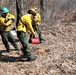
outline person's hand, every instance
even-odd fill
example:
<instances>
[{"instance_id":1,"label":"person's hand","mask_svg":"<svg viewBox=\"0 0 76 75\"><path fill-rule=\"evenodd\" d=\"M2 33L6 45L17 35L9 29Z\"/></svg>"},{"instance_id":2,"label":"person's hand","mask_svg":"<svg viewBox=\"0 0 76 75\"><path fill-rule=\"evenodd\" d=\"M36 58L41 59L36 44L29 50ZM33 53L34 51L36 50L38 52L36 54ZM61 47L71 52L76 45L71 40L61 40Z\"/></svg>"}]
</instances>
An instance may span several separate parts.
<instances>
[{"instance_id":1,"label":"person's hand","mask_svg":"<svg viewBox=\"0 0 76 75\"><path fill-rule=\"evenodd\" d=\"M32 37L35 38L35 34L32 34Z\"/></svg>"},{"instance_id":2,"label":"person's hand","mask_svg":"<svg viewBox=\"0 0 76 75\"><path fill-rule=\"evenodd\" d=\"M35 38L35 34L31 34L30 33L31 37Z\"/></svg>"},{"instance_id":3,"label":"person's hand","mask_svg":"<svg viewBox=\"0 0 76 75\"><path fill-rule=\"evenodd\" d=\"M5 18L5 23L7 23L10 19L9 18Z\"/></svg>"},{"instance_id":4,"label":"person's hand","mask_svg":"<svg viewBox=\"0 0 76 75\"><path fill-rule=\"evenodd\" d=\"M10 19L14 22L16 20L13 18Z\"/></svg>"},{"instance_id":5,"label":"person's hand","mask_svg":"<svg viewBox=\"0 0 76 75\"><path fill-rule=\"evenodd\" d=\"M36 19L33 19L33 22L36 22Z\"/></svg>"}]
</instances>

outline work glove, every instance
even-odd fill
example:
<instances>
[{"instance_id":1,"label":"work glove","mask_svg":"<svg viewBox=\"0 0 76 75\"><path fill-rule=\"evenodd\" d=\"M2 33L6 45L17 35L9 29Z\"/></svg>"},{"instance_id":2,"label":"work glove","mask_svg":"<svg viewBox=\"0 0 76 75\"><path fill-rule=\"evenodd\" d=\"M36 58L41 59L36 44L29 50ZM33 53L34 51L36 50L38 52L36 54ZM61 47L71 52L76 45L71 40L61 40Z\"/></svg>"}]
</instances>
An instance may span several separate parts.
<instances>
[{"instance_id":1,"label":"work glove","mask_svg":"<svg viewBox=\"0 0 76 75\"><path fill-rule=\"evenodd\" d=\"M6 23L11 19L5 19L4 23L5 22Z\"/></svg>"},{"instance_id":2,"label":"work glove","mask_svg":"<svg viewBox=\"0 0 76 75\"><path fill-rule=\"evenodd\" d=\"M35 35L34 34L30 34L30 37L28 42L31 43L31 38L35 38Z\"/></svg>"},{"instance_id":3,"label":"work glove","mask_svg":"<svg viewBox=\"0 0 76 75\"><path fill-rule=\"evenodd\" d=\"M16 30L15 26L12 30Z\"/></svg>"},{"instance_id":4,"label":"work glove","mask_svg":"<svg viewBox=\"0 0 76 75\"><path fill-rule=\"evenodd\" d=\"M32 37L35 38L35 34L32 34Z\"/></svg>"},{"instance_id":5,"label":"work glove","mask_svg":"<svg viewBox=\"0 0 76 75\"><path fill-rule=\"evenodd\" d=\"M30 39L31 37L35 38L35 34L30 34Z\"/></svg>"},{"instance_id":6,"label":"work glove","mask_svg":"<svg viewBox=\"0 0 76 75\"><path fill-rule=\"evenodd\" d=\"M13 18L10 19L14 22L16 20Z\"/></svg>"}]
</instances>

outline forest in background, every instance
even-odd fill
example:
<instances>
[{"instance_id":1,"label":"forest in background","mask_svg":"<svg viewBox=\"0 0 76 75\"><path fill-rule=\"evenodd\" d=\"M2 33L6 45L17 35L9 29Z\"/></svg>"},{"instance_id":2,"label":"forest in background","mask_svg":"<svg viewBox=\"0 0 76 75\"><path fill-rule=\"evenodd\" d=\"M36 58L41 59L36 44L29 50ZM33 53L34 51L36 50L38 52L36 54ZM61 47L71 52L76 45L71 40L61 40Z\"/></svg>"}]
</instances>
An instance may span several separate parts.
<instances>
[{"instance_id":1,"label":"forest in background","mask_svg":"<svg viewBox=\"0 0 76 75\"><path fill-rule=\"evenodd\" d=\"M43 37L45 41L43 43L39 44L28 44L30 45L31 53L35 55L39 57L34 61L31 62L23 61L20 60L21 54L18 54L22 52L20 51L16 52L10 43L11 51L10 53L7 53L5 48L1 40L1 36L0 39L0 75L76 75L76 0L17 0L19 1L23 1L23 7L24 7L23 11L26 13L27 10L31 7L36 6L38 8L39 12L40 13L42 18L41 25L40 24L42 31L42 37ZM9 9L11 13L15 14L15 16L17 16L16 11L16 0L0 0L0 7L5 6ZM20 42L17 42L19 48L20 47L21 49L21 46ZM17 38L16 36L13 38Z\"/></svg>"},{"instance_id":2,"label":"forest in background","mask_svg":"<svg viewBox=\"0 0 76 75\"><path fill-rule=\"evenodd\" d=\"M20 0L23 1L24 10L22 10L26 13L27 10L31 7L35 6L38 8L39 14L40 12L42 19L42 23L43 21L49 25L53 22L54 22L59 19L63 18L66 14L71 13L75 13L76 11L76 0ZM5 6L6 6L10 11L11 12L16 15L16 0L0 0L0 7Z\"/></svg>"}]
</instances>

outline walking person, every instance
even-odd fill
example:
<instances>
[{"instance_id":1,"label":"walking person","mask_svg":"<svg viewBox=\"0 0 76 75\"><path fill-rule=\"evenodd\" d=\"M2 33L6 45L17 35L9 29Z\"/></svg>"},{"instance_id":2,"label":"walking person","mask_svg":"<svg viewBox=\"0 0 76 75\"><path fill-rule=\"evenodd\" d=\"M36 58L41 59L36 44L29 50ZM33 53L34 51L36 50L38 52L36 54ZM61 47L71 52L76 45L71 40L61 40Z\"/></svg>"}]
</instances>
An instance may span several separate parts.
<instances>
[{"instance_id":1,"label":"walking person","mask_svg":"<svg viewBox=\"0 0 76 75\"><path fill-rule=\"evenodd\" d=\"M28 10L30 11L31 9L31 12L33 8L36 12L36 16L35 14L34 17L32 19L32 24L34 31L36 31L38 35L40 42L41 43L45 40L42 38L41 31L40 23L41 21L41 17L39 13L37 12L37 8L35 7L32 8ZM30 35L30 39L32 36L33 35Z\"/></svg>"},{"instance_id":2,"label":"walking person","mask_svg":"<svg viewBox=\"0 0 76 75\"><path fill-rule=\"evenodd\" d=\"M15 16L14 15L9 13L9 11L6 7L2 7L1 10L0 23L0 34L2 38L2 41L5 47L7 52L10 52L11 50L8 42L9 42L14 46L15 50L18 50L18 48L17 44L16 44L13 36L10 31L11 29L11 25L14 20L15 20Z\"/></svg>"},{"instance_id":3,"label":"walking person","mask_svg":"<svg viewBox=\"0 0 76 75\"><path fill-rule=\"evenodd\" d=\"M17 35L21 43L23 48L22 49L23 57L28 59L26 60L28 61L32 61L36 59L37 57L38 56L33 56L30 51L30 48L28 44L28 38L26 33L28 32L28 29L31 33L32 34L34 35L35 33L32 27L32 20L31 20L36 13L36 11L32 12L33 11L29 11L29 12L22 16L21 17L19 20L18 24L16 28L17 28Z\"/></svg>"}]
</instances>

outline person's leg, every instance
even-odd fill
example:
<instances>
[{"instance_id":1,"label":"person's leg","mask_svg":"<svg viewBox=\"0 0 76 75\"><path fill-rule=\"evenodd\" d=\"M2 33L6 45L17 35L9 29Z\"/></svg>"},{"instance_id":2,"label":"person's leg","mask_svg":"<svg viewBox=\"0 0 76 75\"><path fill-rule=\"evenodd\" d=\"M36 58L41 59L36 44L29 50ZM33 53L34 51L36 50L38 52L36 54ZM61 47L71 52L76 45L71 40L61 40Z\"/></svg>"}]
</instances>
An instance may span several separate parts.
<instances>
[{"instance_id":1,"label":"person's leg","mask_svg":"<svg viewBox=\"0 0 76 75\"><path fill-rule=\"evenodd\" d=\"M2 41L8 53L10 50L11 50L8 42L8 37L7 39L8 32L1 32L0 35L1 33Z\"/></svg>"},{"instance_id":2,"label":"person's leg","mask_svg":"<svg viewBox=\"0 0 76 75\"><path fill-rule=\"evenodd\" d=\"M45 40L42 38L40 25L36 25L36 32L37 32L39 37L40 43Z\"/></svg>"},{"instance_id":3,"label":"person's leg","mask_svg":"<svg viewBox=\"0 0 76 75\"><path fill-rule=\"evenodd\" d=\"M35 38L35 35L32 35L30 32L29 43L31 43L31 39L32 37ZM36 28L35 30L35 26L36 25L32 26L35 32Z\"/></svg>"},{"instance_id":4,"label":"person's leg","mask_svg":"<svg viewBox=\"0 0 76 75\"><path fill-rule=\"evenodd\" d=\"M26 33L25 33L21 31L16 33L18 34L17 35L23 47L22 51L23 55L27 58L27 60L31 61L29 60L35 60L37 58L35 57L34 57L31 55L30 48L28 44L28 41Z\"/></svg>"},{"instance_id":5,"label":"person's leg","mask_svg":"<svg viewBox=\"0 0 76 75\"><path fill-rule=\"evenodd\" d=\"M16 50L18 50L18 47L13 36L9 30L8 35L8 41L13 45Z\"/></svg>"},{"instance_id":6,"label":"person's leg","mask_svg":"<svg viewBox=\"0 0 76 75\"><path fill-rule=\"evenodd\" d=\"M22 51L24 55L28 54L26 55L30 54L30 49L28 45L28 41L27 37L25 33L21 31L19 31L18 33L17 31L17 36L19 39L23 47Z\"/></svg>"}]
</instances>

